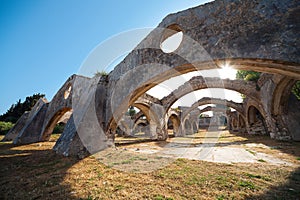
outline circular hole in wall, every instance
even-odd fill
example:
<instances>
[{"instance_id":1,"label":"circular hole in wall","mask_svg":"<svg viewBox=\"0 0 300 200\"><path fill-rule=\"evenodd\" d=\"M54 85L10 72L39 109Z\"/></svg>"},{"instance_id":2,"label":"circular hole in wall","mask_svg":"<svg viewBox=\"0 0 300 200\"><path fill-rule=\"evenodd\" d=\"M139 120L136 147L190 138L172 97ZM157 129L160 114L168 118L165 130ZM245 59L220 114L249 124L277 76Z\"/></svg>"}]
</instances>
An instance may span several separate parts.
<instances>
[{"instance_id":1,"label":"circular hole in wall","mask_svg":"<svg viewBox=\"0 0 300 200\"><path fill-rule=\"evenodd\" d=\"M164 31L163 39L160 45L161 50L165 53L171 53L177 50L182 42L183 38L183 33L180 28L176 25L173 25L166 29L165 33Z\"/></svg>"}]
</instances>

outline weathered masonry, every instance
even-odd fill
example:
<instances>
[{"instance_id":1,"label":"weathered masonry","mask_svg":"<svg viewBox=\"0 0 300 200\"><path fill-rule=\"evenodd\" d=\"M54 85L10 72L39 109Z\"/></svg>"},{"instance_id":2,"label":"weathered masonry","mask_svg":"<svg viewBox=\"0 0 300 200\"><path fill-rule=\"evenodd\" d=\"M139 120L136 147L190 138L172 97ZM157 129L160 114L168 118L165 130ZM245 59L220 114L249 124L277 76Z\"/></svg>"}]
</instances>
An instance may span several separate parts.
<instances>
[{"instance_id":1,"label":"weathered masonry","mask_svg":"<svg viewBox=\"0 0 300 200\"><path fill-rule=\"evenodd\" d=\"M291 90L295 83L300 80L300 44L299 40L300 24L300 2L296 0L275 0L271 1L261 0L217 0L210 3L169 15L120 63L106 76L90 78L74 75L69 78L49 103L44 99L40 100L30 113L25 113L15 126L4 138L12 140L17 144L29 143L48 140L55 125L65 113L72 113L63 133L53 149L59 153L66 155L84 155L87 151L93 153L105 148L114 144L114 137L120 127L128 135L140 124L146 124L149 137L159 140L165 140L168 136L168 122L172 124L175 137L196 132L199 124L198 117L201 112L197 106L211 104L221 105L235 109L234 113L226 109L217 111L221 115L225 114L228 126L232 131L246 132L250 134L267 134L274 139L285 140L300 140L300 102L291 95ZM148 90L160 83L173 77L190 72L220 68L227 63L235 69L263 72L260 79L255 83L238 80L224 80L217 78L194 77L168 95L161 99L157 99L146 94ZM246 96L243 103L236 103L222 99L208 98L198 99L191 107L180 110L175 110L171 108L175 101L188 93L206 88L220 88L232 90L242 93ZM183 32L182 40L178 48L172 52L165 52L161 49L161 45L165 40L178 32ZM134 119L124 116L130 105L139 108L140 112ZM206 108L211 110L215 108Z\"/></svg>"}]
</instances>

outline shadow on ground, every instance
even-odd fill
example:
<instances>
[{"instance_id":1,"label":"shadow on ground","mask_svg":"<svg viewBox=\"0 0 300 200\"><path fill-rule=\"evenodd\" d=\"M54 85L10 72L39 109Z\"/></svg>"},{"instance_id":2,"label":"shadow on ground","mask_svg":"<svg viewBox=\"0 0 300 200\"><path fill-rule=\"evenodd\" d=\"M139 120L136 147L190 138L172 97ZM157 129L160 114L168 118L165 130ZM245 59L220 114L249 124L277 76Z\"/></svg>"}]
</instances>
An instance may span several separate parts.
<instances>
[{"instance_id":1,"label":"shadow on ground","mask_svg":"<svg viewBox=\"0 0 300 200\"><path fill-rule=\"evenodd\" d=\"M75 164L78 160L74 158L68 158L58 155L46 146L46 143L39 143L31 144L29 149L27 144L27 148L23 150L22 146L15 147L15 145L8 143L0 143L0 199L65 199L72 198L72 193L71 189L68 185L62 184L64 177L67 173L68 169ZM44 144L45 148L41 148Z\"/></svg>"},{"instance_id":2,"label":"shadow on ground","mask_svg":"<svg viewBox=\"0 0 300 200\"><path fill-rule=\"evenodd\" d=\"M287 182L288 183L284 184L274 187L275 186L272 187L262 195L252 195L247 197L247 199L252 199L271 200L295 200L299 200L300 198L300 168L299 168L296 170L288 177Z\"/></svg>"},{"instance_id":3,"label":"shadow on ground","mask_svg":"<svg viewBox=\"0 0 300 200\"><path fill-rule=\"evenodd\" d=\"M10 143L0 143L0 199L79 199L80 197L90 199L87 195L79 195L77 189L83 186L87 191L90 186L88 183L88 172L82 172L83 176L75 177L82 182L74 189L71 184L77 184L76 181L71 183L67 182L65 177L70 176L70 169L80 161L77 158L65 157L55 154L52 150L53 143L38 143L20 146L15 146ZM116 170L103 170L103 166L98 165L94 165L92 169L97 168L101 183L113 182L112 188L109 194L102 193L108 189L104 187L100 194L105 199L109 199L110 195L115 194L117 199L126 199L126 196L118 196L117 191L123 191L120 185L120 179L126 180L127 187L133 190L142 192L145 197L153 194L146 194L147 188L151 186L151 190L155 191L164 187L160 182L170 182L167 188L171 188L175 180L161 177L162 172L153 172L146 175L134 174L136 175L120 172L116 172ZM247 195L246 199L300 199L300 169L299 167L291 173L283 172L284 166L280 166L275 173L287 173L288 174L286 181L279 185L271 185L263 194L257 195L252 193ZM225 145L233 145L237 143L261 143L285 153L298 157L300 157L300 143L292 142L281 142L272 140L265 136L248 136L237 134L240 137L244 137L244 141L225 141ZM186 187L192 187L198 193L205 192L197 185L194 186L190 185L182 186L181 188L177 188L179 193L186 193ZM222 170L218 176L227 177L226 165L215 165L218 166L223 166ZM176 175L176 170L183 171L188 167L183 165L185 168L180 169L178 164L174 169L169 169ZM191 161L190 165L196 167L201 163L206 166L205 162L201 162ZM182 174L182 180L175 177L180 184L184 184L186 180L184 178L185 174ZM229 191L227 194L230 195L230 191L236 192L218 185L220 190ZM144 181L141 189L135 183L140 180ZM95 186L94 181L90 179L94 188L99 189L99 185ZM224 137L228 139L234 138L234 136L228 135ZM131 175L135 178L133 182L129 182ZM256 180L260 181L259 177L250 177ZM175 195L176 190L173 190L169 193ZM88 166L82 164L80 170ZM106 176L107 171L111 172L110 176ZM242 170L238 176L244 176ZM151 184L147 182L148 178L152 180ZM213 166L215 164L208 164L208 168ZM299 166L300 161L294 161ZM199 176L206 176L205 172ZM214 195L210 199L217 199ZM250 164L251 170L255 169ZM248 169L246 165L243 171ZM245 196L236 199L244 199ZM185 194L187 198L190 194ZM82 173L78 172L76 176ZM218 199L222 199L220 195Z\"/></svg>"}]
</instances>

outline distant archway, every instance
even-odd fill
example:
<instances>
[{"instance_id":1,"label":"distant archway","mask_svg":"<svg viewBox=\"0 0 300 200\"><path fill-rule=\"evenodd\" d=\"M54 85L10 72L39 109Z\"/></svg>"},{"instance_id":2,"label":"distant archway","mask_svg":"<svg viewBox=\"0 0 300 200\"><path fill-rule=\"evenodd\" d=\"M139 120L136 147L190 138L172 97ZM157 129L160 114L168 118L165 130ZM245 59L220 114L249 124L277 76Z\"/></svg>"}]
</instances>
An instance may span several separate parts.
<instances>
[{"instance_id":1,"label":"distant archway","mask_svg":"<svg viewBox=\"0 0 300 200\"><path fill-rule=\"evenodd\" d=\"M169 117L168 122L168 129L172 129L173 131L173 135L176 136L177 136L178 132L179 134L180 121L179 117L177 115L173 114Z\"/></svg>"}]
</instances>

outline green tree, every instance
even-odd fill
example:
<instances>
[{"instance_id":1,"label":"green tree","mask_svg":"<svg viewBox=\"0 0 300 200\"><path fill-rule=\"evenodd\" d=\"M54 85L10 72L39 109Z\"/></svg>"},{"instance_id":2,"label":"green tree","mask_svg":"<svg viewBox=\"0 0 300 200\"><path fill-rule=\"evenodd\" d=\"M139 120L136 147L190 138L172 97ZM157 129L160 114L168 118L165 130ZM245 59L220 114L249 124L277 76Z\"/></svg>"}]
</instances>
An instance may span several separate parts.
<instances>
[{"instance_id":1,"label":"green tree","mask_svg":"<svg viewBox=\"0 0 300 200\"><path fill-rule=\"evenodd\" d=\"M299 101L300 99L300 81L297 81L293 87L292 89L292 93L296 96Z\"/></svg>"},{"instance_id":2,"label":"green tree","mask_svg":"<svg viewBox=\"0 0 300 200\"><path fill-rule=\"evenodd\" d=\"M132 117L136 114L136 109L135 111L134 106L130 106L128 110L127 114Z\"/></svg>"},{"instance_id":3,"label":"green tree","mask_svg":"<svg viewBox=\"0 0 300 200\"><path fill-rule=\"evenodd\" d=\"M20 99L7 110L7 112L2 115L0 115L0 121L16 123L16 122L22 115L25 111L30 111L39 99L45 97L45 94L44 94L36 93L38 94L34 94L31 96L27 96L24 102L21 102L21 99Z\"/></svg>"},{"instance_id":4,"label":"green tree","mask_svg":"<svg viewBox=\"0 0 300 200\"><path fill-rule=\"evenodd\" d=\"M260 72L250 71L242 70L238 70L236 74L236 78L239 79L245 80L248 81L252 81L257 82L260 77L261 73Z\"/></svg>"},{"instance_id":5,"label":"green tree","mask_svg":"<svg viewBox=\"0 0 300 200\"><path fill-rule=\"evenodd\" d=\"M0 121L0 135L4 135L12 128L14 124L10 122L4 122Z\"/></svg>"}]
</instances>

